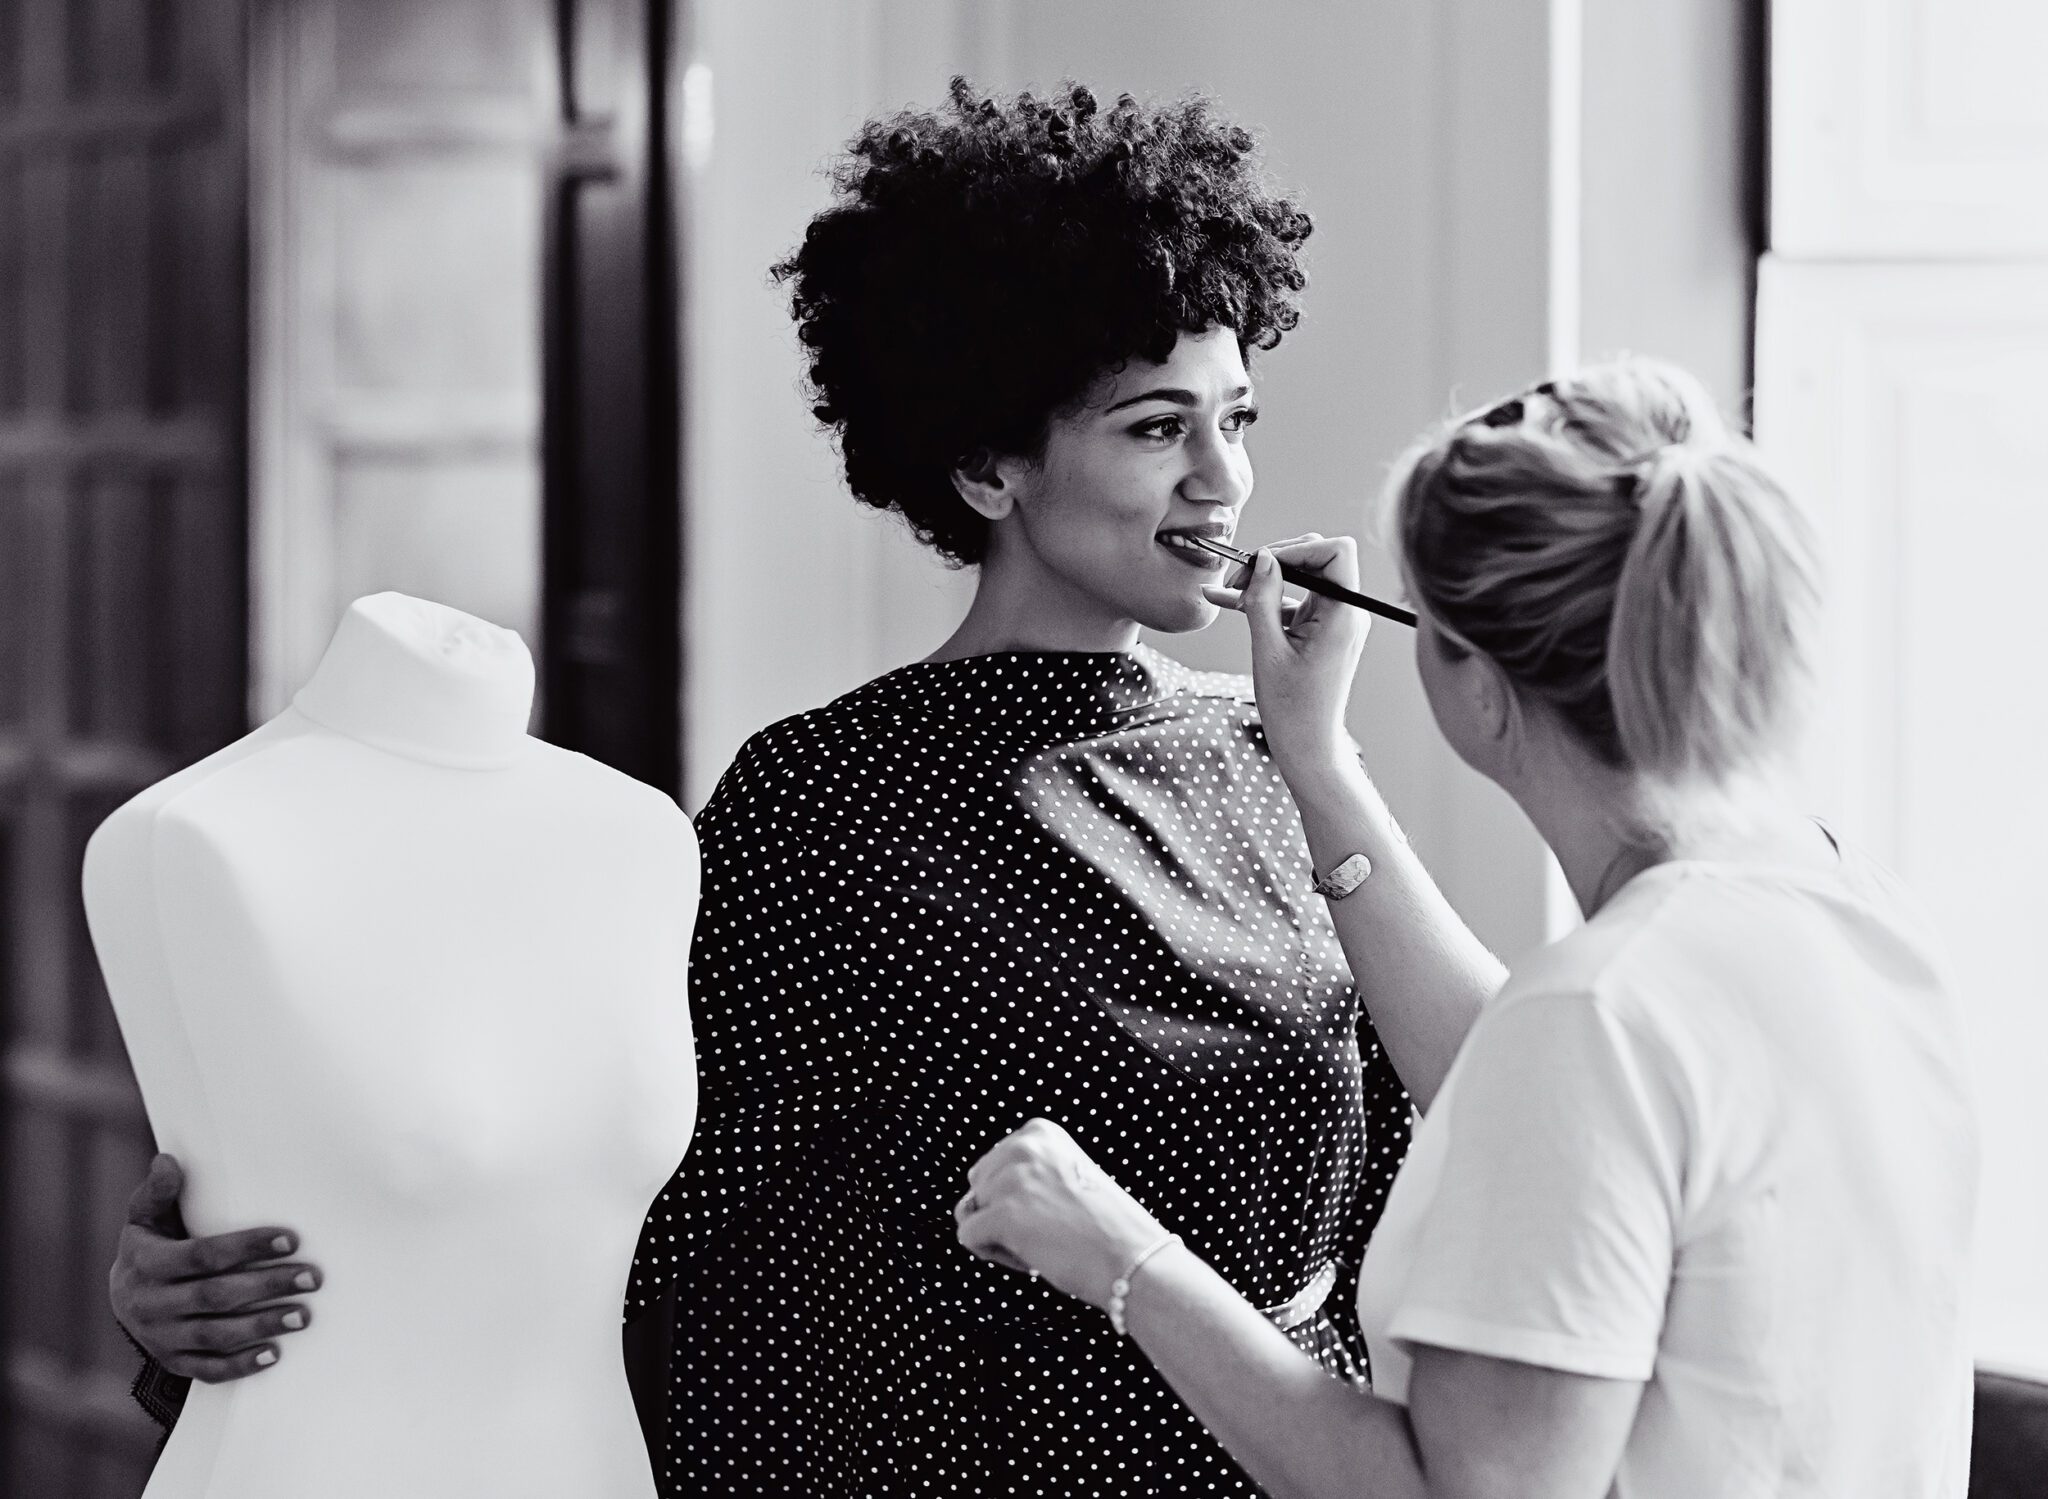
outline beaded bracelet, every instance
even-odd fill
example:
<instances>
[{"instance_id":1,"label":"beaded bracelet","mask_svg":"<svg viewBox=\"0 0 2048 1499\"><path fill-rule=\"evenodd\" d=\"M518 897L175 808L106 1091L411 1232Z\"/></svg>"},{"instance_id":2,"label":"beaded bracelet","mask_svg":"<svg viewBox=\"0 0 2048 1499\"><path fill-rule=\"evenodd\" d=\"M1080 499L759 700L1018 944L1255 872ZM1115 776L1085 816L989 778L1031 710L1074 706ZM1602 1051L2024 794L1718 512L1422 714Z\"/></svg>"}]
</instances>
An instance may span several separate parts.
<instances>
[{"instance_id":1,"label":"beaded bracelet","mask_svg":"<svg viewBox=\"0 0 2048 1499\"><path fill-rule=\"evenodd\" d=\"M1171 1245L1179 1245L1183 1242L1180 1235L1170 1233L1155 1242L1139 1254L1122 1276L1113 1281L1106 1309L1114 1331L1120 1337L1127 1336L1125 1317L1127 1300L1133 1279L1144 1265L1158 1253Z\"/></svg>"}]
</instances>

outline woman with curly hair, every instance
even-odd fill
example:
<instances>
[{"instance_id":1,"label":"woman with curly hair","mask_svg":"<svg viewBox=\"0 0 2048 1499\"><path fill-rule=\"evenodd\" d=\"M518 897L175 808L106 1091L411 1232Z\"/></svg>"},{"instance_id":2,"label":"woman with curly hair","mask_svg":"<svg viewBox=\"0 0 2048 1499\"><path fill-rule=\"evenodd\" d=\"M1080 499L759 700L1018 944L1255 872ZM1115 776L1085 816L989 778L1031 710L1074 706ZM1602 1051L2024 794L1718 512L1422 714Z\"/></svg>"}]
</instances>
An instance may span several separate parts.
<instances>
[{"instance_id":1,"label":"woman with curly hair","mask_svg":"<svg viewBox=\"0 0 2048 1499\"><path fill-rule=\"evenodd\" d=\"M1364 1377L1356 1271L1409 1128L1500 968L1453 915L1391 826L1370 849L1373 888L1338 931L1326 906L1347 887L1319 879L1245 678L1192 671L1138 643L1138 630L1193 631L1214 620L1220 569L1189 536L1231 537L1252 486L1245 436L1258 414L1247 358L1296 325L1308 217L1263 183L1251 137L1198 99L1101 109L1084 89L999 103L956 81L947 106L869 124L837 171L836 199L783 264L819 418L836 432L853 495L899 516L942 557L980 573L968 615L936 653L750 739L698 819L704 882L689 979L702 1089L690 1154L651 1210L628 1292L628 1320L672 1330L671 1384L653 1457L665 1493L1118 1495L1257 1492L1124 1340L1050 1287L1012 1279L960 1251L947 1208L960 1165L1033 1114L1063 1118L1303 1353L1343 1380ZM275 1349L268 1322L248 1342Z\"/></svg>"},{"instance_id":2,"label":"woman with curly hair","mask_svg":"<svg viewBox=\"0 0 2048 1499\"><path fill-rule=\"evenodd\" d=\"M676 1491L1107 1495L1256 1492L1100 1317L961 1255L946 1210L961 1162L1031 1115L1057 1108L1124 1181L1160 1202L1297 1348L1347 1380L1364 1368L1352 1303L1356 1266L1407 1137L1410 1099L1448 1064L1447 1042L1500 973L1408 857L1373 875L1407 896L1346 958L1245 679L1192 671L1138 644L1138 630L1192 631L1213 621L1220 570L1187 536L1230 536L1252 489L1246 435L1258 412L1246 358L1296 324L1306 215L1262 184L1250 136L1197 100L1099 110L1086 90L1000 105L955 82L949 108L871 123L836 174L837 198L776 273L790 288L819 419L835 429L854 496L903 517L942 556L980 570L968 615L935 654L753 737L700 817L706 889L691 972L704 1101L690 1157L652 1210L630 1297L673 1293L675 1338L667 1480Z\"/></svg>"}]
</instances>

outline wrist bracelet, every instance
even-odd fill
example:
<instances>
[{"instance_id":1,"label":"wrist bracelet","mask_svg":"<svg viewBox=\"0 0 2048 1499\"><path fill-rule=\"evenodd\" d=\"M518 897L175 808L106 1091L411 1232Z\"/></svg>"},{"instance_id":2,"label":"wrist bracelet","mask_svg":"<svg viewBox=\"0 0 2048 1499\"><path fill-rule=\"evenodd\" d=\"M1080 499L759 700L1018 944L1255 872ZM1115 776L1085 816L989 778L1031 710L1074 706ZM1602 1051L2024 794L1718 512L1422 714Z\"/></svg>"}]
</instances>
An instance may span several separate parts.
<instances>
[{"instance_id":1,"label":"wrist bracelet","mask_svg":"<svg viewBox=\"0 0 2048 1499\"><path fill-rule=\"evenodd\" d=\"M1113 1329L1120 1338L1127 1335L1125 1319L1127 1299L1130 1293L1132 1280L1148 1261L1165 1248L1183 1243L1180 1235L1169 1233L1152 1244L1138 1255L1124 1273L1112 1283L1106 1310Z\"/></svg>"}]
</instances>

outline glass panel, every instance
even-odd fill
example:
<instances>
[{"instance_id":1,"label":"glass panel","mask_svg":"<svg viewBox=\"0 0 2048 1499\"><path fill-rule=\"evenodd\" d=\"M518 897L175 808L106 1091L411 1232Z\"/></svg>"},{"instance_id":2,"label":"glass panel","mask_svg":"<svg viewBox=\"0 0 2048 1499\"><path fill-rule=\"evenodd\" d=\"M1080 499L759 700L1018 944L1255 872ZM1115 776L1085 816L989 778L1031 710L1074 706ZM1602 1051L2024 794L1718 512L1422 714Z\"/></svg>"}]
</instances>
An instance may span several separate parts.
<instances>
[{"instance_id":1,"label":"glass panel","mask_svg":"<svg viewBox=\"0 0 2048 1499\"><path fill-rule=\"evenodd\" d=\"M91 75L91 92L103 98L133 98L142 92L146 78L149 26L144 11L165 8L160 0L70 0L78 18L87 55L79 60L81 67Z\"/></svg>"},{"instance_id":2,"label":"glass panel","mask_svg":"<svg viewBox=\"0 0 2048 1499\"><path fill-rule=\"evenodd\" d=\"M137 1125L115 1125L93 1131L87 1177L88 1197L84 1204L85 1232L78 1248L78 1279L85 1284L83 1365L119 1377L125 1386L138 1362L112 1315L104 1290L106 1271L114 1259L129 1197L145 1175L154 1151L145 1132Z\"/></svg>"},{"instance_id":3,"label":"glass panel","mask_svg":"<svg viewBox=\"0 0 2048 1499\"><path fill-rule=\"evenodd\" d=\"M33 1350L67 1366L76 1334L72 1325L70 1216L68 1205L74 1177L65 1121L55 1112L32 1106L12 1105L5 1178L10 1343L16 1349Z\"/></svg>"},{"instance_id":4,"label":"glass panel","mask_svg":"<svg viewBox=\"0 0 2048 1499\"><path fill-rule=\"evenodd\" d=\"M10 1419L17 1422L9 1435L11 1470L6 1493L23 1495L73 1495L77 1493L74 1459L70 1444L65 1435L33 1417L16 1404L9 1408Z\"/></svg>"},{"instance_id":5,"label":"glass panel","mask_svg":"<svg viewBox=\"0 0 2048 1499\"><path fill-rule=\"evenodd\" d=\"M25 727L30 667L39 649L46 649L31 577L33 534L26 511L27 489L19 473L0 472L0 731Z\"/></svg>"},{"instance_id":6,"label":"glass panel","mask_svg":"<svg viewBox=\"0 0 2048 1499\"><path fill-rule=\"evenodd\" d=\"M540 518L537 476L529 454L519 453L497 458L448 459L426 463L414 457L344 458L336 472L334 618L355 597L389 588L450 605L521 633L532 647L535 643Z\"/></svg>"},{"instance_id":7,"label":"glass panel","mask_svg":"<svg viewBox=\"0 0 2048 1499\"><path fill-rule=\"evenodd\" d=\"M0 5L0 113L12 112L19 105L21 94L21 5L13 3Z\"/></svg>"},{"instance_id":8,"label":"glass panel","mask_svg":"<svg viewBox=\"0 0 2048 1499\"><path fill-rule=\"evenodd\" d=\"M0 153L0 418L18 414L23 404L25 375L24 349L28 332L24 321L25 305L24 218L26 210L24 174L19 153Z\"/></svg>"},{"instance_id":9,"label":"glass panel","mask_svg":"<svg viewBox=\"0 0 2048 1499\"><path fill-rule=\"evenodd\" d=\"M135 1438L122 1451L103 1447L88 1458L91 1488L87 1491L97 1499L127 1499L141 1493L155 1464L156 1429L137 1407L134 1418L138 1425Z\"/></svg>"},{"instance_id":10,"label":"glass panel","mask_svg":"<svg viewBox=\"0 0 2048 1499\"><path fill-rule=\"evenodd\" d=\"M501 158L439 157L337 170L334 175L335 359L337 385L345 392L410 391L525 392L538 383L540 183L532 161L510 154Z\"/></svg>"},{"instance_id":11,"label":"glass panel","mask_svg":"<svg viewBox=\"0 0 2048 1499\"><path fill-rule=\"evenodd\" d=\"M165 593L176 580L164 570L165 520L161 492L130 470L102 471L82 479L72 499L70 600L71 612L69 689L73 730L82 736L146 744L162 743L167 736L172 642L164 626L170 607Z\"/></svg>"},{"instance_id":12,"label":"glass panel","mask_svg":"<svg viewBox=\"0 0 2048 1499\"><path fill-rule=\"evenodd\" d=\"M71 1055L81 1063L100 1062L110 1066L115 1081L133 1087L127 1073L127 1057L86 920L82 897L65 899L60 920L65 962L65 985L70 1013ZM85 847L93 832L131 793L127 786L74 795L66 800L67 838L59 867L74 873L82 870ZM139 1113L139 1093L135 1095Z\"/></svg>"},{"instance_id":13,"label":"glass panel","mask_svg":"<svg viewBox=\"0 0 2048 1499\"><path fill-rule=\"evenodd\" d=\"M495 91L523 93L534 85L537 49L542 40L540 8L528 0L350 0L335 7L337 92L344 96L393 91Z\"/></svg>"}]
</instances>

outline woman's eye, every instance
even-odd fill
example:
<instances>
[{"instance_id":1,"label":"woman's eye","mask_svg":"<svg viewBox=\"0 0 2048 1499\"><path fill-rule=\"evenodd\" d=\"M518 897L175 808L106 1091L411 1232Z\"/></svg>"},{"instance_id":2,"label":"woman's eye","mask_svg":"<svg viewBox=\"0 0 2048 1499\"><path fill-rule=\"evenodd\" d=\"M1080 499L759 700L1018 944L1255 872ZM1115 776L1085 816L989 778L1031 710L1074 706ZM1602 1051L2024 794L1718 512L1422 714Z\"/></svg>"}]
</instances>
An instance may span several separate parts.
<instances>
[{"instance_id":1,"label":"woman's eye","mask_svg":"<svg viewBox=\"0 0 2048 1499\"><path fill-rule=\"evenodd\" d=\"M1177 414L1166 414L1140 423L1131 430L1141 437L1163 440L1173 440L1185 435L1187 428L1186 418ZM1242 433L1260 418L1257 408L1246 407L1237 409L1225 415L1219 424L1222 431L1231 434Z\"/></svg>"}]
</instances>

